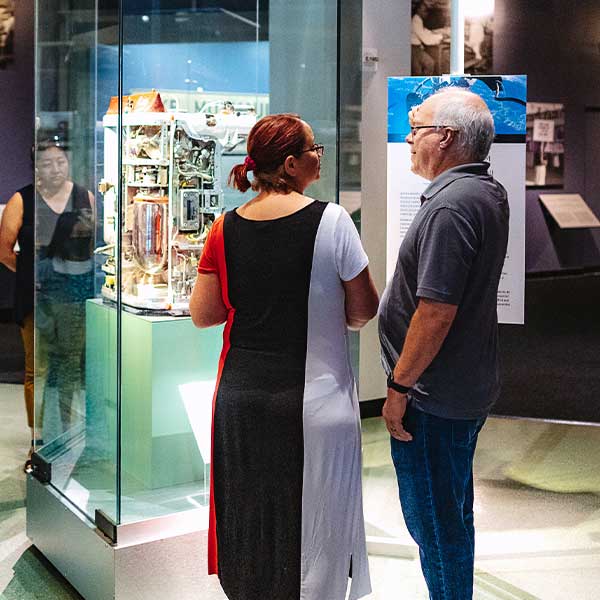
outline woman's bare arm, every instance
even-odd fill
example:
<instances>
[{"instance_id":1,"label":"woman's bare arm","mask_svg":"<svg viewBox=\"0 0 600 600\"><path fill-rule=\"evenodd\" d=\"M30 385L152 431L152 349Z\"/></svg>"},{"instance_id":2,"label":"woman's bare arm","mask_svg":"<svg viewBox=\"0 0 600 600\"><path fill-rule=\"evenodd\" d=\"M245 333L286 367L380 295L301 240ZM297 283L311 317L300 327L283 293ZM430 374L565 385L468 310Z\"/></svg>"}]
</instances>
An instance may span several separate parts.
<instances>
[{"instance_id":1,"label":"woman's bare arm","mask_svg":"<svg viewBox=\"0 0 600 600\"><path fill-rule=\"evenodd\" d=\"M16 192L9 200L3 212L0 227L0 262L13 272L16 271L16 255L14 248L23 220L23 200L20 193Z\"/></svg>"},{"instance_id":2,"label":"woman's bare arm","mask_svg":"<svg viewBox=\"0 0 600 600\"><path fill-rule=\"evenodd\" d=\"M346 320L347 324L350 329L360 329L370 321L377 313L379 302L379 296L367 266L358 276L349 281L342 281L345 293L345 304Z\"/></svg>"},{"instance_id":3,"label":"woman's bare arm","mask_svg":"<svg viewBox=\"0 0 600 600\"><path fill-rule=\"evenodd\" d=\"M189 305L191 318L195 326L201 328L210 327L225 322L227 318L228 311L223 302L220 283L217 273L199 273L193 290Z\"/></svg>"}]
</instances>

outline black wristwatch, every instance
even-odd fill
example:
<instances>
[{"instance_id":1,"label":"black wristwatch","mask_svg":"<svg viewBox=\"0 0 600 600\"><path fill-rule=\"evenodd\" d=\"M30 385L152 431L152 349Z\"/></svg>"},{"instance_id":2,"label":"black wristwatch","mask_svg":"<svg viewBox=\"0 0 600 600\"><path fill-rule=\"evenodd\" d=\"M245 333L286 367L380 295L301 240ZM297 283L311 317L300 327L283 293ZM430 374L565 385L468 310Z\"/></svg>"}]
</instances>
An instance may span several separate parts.
<instances>
[{"instance_id":1,"label":"black wristwatch","mask_svg":"<svg viewBox=\"0 0 600 600\"><path fill-rule=\"evenodd\" d=\"M388 375L387 382L387 387L394 390L399 393L403 394L407 394L412 388L400 384L394 381L393 372Z\"/></svg>"}]
</instances>

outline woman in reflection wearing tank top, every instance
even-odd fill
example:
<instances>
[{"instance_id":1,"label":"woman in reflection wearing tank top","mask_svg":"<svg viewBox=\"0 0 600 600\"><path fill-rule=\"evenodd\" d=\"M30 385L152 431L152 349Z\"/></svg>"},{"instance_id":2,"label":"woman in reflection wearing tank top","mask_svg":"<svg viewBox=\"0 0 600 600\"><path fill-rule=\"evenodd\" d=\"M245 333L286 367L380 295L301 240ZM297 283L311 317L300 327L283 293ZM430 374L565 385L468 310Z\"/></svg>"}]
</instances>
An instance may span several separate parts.
<instances>
[{"instance_id":1,"label":"woman in reflection wearing tank top","mask_svg":"<svg viewBox=\"0 0 600 600\"><path fill-rule=\"evenodd\" d=\"M66 148L53 140L38 143L36 150L36 199L35 206L36 304L35 323L37 336L36 367L36 381L44 385L43 394L37 393L38 400L43 397L43 436L46 443L67 430L74 424L75 408L82 405L80 394L84 384L85 344L85 301L93 296L94 199L91 193L71 180L69 176L69 163Z\"/></svg>"},{"instance_id":2,"label":"woman in reflection wearing tank top","mask_svg":"<svg viewBox=\"0 0 600 600\"><path fill-rule=\"evenodd\" d=\"M83 382L85 326L85 300L93 296L94 199L92 194L69 179L69 163L65 147L56 138L38 143L32 150L32 159L36 159L36 186L28 185L16 192L6 205L0 229L0 261L16 273L15 300L15 320L21 328L26 358L25 395L28 423L32 433L32 450L43 445L45 436L47 442L69 429L72 420L73 400L77 398ZM34 374L34 279L37 298L35 321L36 339L36 366ZM34 382L38 386L37 403L34 409ZM29 459L24 466L27 471L31 465ZM18 241L18 253L14 248Z\"/></svg>"}]
</instances>

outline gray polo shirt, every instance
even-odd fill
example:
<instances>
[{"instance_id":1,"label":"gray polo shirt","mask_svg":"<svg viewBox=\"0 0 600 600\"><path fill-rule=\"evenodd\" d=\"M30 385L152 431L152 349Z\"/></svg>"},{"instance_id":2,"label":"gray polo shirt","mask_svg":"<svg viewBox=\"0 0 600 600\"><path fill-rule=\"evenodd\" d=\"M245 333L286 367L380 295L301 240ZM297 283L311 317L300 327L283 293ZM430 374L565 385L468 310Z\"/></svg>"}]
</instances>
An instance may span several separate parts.
<instances>
[{"instance_id":1,"label":"gray polo shirt","mask_svg":"<svg viewBox=\"0 0 600 600\"><path fill-rule=\"evenodd\" d=\"M486 416L499 395L498 343L496 297L508 243L509 210L506 189L490 176L488 162L463 165L447 170L432 181L421 198L422 204L401 245L394 275L383 295L379 311L379 332L384 370L389 373L394 367L401 352L409 325L420 297L458 306L456 317L440 350L410 393L413 402L418 409L440 417L456 419L474 419Z\"/></svg>"}]
</instances>

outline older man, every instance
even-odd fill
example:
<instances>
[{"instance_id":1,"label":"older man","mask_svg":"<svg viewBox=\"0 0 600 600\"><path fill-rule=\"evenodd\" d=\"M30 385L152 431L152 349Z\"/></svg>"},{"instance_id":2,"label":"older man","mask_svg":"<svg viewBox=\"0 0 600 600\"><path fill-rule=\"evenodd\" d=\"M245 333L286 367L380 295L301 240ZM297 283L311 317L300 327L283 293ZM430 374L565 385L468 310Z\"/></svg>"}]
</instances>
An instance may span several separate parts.
<instances>
[{"instance_id":1,"label":"older man","mask_svg":"<svg viewBox=\"0 0 600 600\"><path fill-rule=\"evenodd\" d=\"M395 273L381 300L379 324L383 363L388 376L388 394L382 412L391 437L392 456L396 470L403 513L409 531L419 547L422 569L432 600L467 600L472 598L474 557L473 487L472 464L478 434L499 392L496 296L507 246L509 213L506 190L490 175L486 160L494 135L493 119L484 101L472 92L451 88L433 95L409 113L411 132L406 138L411 151L412 171L431 181L422 196L422 204L401 245Z\"/></svg>"}]
</instances>

